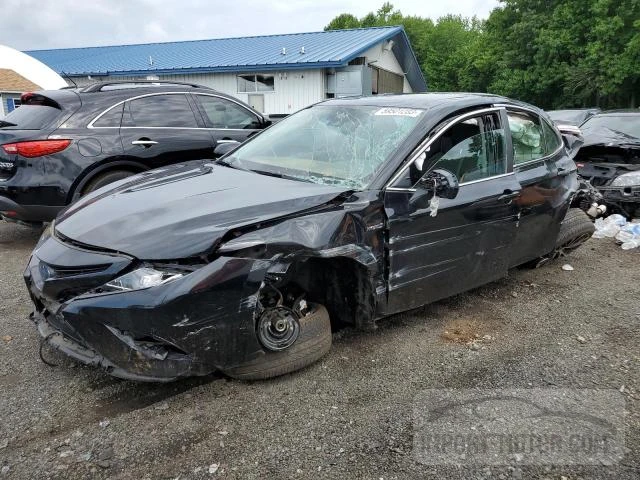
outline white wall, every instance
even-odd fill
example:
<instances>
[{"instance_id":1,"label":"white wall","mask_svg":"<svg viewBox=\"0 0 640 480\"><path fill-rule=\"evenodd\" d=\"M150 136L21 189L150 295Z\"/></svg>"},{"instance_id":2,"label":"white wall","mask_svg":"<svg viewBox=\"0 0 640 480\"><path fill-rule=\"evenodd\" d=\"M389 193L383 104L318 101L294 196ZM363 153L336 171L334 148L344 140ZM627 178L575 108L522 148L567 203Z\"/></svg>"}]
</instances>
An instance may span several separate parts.
<instances>
[{"instance_id":1,"label":"white wall","mask_svg":"<svg viewBox=\"0 0 640 480\"><path fill-rule=\"evenodd\" d=\"M274 92L256 92L264 95L265 114L290 114L311 104L319 102L325 98L325 73L323 69L316 69L312 70L293 70L278 72L263 72L274 76ZM237 92L237 73L207 73L205 74L168 75L160 75L159 79L165 81L191 82L207 86L234 96L242 101L247 102L249 94ZM111 80L117 81L124 80L144 79L146 77L112 76L111 77L73 78L79 86L85 85L96 81Z\"/></svg>"},{"instance_id":2,"label":"white wall","mask_svg":"<svg viewBox=\"0 0 640 480\"><path fill-rule=\"evenodd\" d=\"M403 93L412 93L413 91L408 81L400 64L392 51L382 48L387 42L383 42L366 51L362 56L366 57L366 62L372 66L403 76L404 80Z\"/></svg>"}]
</instances>

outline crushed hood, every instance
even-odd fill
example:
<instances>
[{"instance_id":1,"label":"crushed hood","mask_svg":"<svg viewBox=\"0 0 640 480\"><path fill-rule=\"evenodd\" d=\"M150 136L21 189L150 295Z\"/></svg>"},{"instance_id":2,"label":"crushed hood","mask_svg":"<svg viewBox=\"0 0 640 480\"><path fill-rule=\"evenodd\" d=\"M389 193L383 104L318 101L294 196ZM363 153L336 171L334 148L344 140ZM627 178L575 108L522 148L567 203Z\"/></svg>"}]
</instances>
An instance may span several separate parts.
<instances>
[{"instance_id":1,"label":"crushed hood","mask_svg":"<svg viewBox=\"0 0 640 480\"><path fill-rule=\"evenodd\" d=\"M85 197L62 213L56 221L56 232L76 242L91 246L125 253L144 260L160 260L177 259L195 256L210 250L225 233L237 228L274 219L323 205L345 192L346 188L320 185L262 175L205 162L190 162L156 170L123 180Z\"/></svg>"},{"instance_id":2,"label":"crushed hood","mask_svg":"<svg viewBox=\"0 0 640 480\"><path fill-rule=\"evenodd\" d=\"M582 131L585 141L583 147L598 145L610 147L616 147L640 149L640 139L624 133L604 127L597 127L599 128L587 129Z\"/></svg>"}]
</instances>

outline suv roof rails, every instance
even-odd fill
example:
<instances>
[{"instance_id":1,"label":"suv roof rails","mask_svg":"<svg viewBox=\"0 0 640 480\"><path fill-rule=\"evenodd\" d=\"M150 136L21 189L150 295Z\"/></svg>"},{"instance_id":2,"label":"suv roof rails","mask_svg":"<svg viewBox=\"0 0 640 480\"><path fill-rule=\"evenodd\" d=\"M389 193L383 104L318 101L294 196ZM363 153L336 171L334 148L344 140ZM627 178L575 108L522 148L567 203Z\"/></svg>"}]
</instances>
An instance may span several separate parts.
<instances>
[{"instance_id":1,"label":"suv roof rails","mask_svg":"<svg viewBox=\"0 0 640 480\"><path fill-rule=\"evenodd\" d=\"M130 80L126 81L97 82L80 89L81 92L86 93L133 88L141 88L153 86L179 86L183 87L185 86L195 88L202 88L211 90L211 88L203 85L192 83L173 81L147 80Z\"/></svg>"}]
</instances>

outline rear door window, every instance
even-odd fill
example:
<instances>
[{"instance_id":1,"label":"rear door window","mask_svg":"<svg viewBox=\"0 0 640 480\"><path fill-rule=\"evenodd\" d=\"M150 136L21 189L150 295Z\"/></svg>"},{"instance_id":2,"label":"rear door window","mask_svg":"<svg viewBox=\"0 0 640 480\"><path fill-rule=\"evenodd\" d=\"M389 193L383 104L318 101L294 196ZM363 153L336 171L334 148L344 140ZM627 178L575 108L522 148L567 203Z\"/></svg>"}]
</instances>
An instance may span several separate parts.
<instances>
[{"instance_id":1,"label":"rear door window","mask_svg":"<svg viewBox=\"0 0 640 480\"><path fill-rule=\"evenodd\" d=\"M523 112L508 111L509 126L512 139L514 154L514 164L518 165L542 158L547 155L545 142L540 119L535 115Z\"/></svg>"},{"instance_id":2,"label":"rear door window","mask_svg":"<svg viewBox=\"0 0 640 480\"><path fill-rule=\"evenodd\" d=\"M197 128L198 126L195 115L185 94L165 94L163 95L153 95L130 100L125 108L125 113L123 117L122 126L133 127L154 127L177 128Z\"/></svg>"},{"instance_id":3,"label":"rear door window","mask_svg":"<svg viewBox=\"0 0 640 480\"><path fill-rule=\"evenodd\" d=\"M51 106L39 105L26 105L20 106L4 117L2 125L7 125L1 129L12 129L39 130L51 126L57 121L61 120L62 110Z\"/></svg>"}]
</instances>

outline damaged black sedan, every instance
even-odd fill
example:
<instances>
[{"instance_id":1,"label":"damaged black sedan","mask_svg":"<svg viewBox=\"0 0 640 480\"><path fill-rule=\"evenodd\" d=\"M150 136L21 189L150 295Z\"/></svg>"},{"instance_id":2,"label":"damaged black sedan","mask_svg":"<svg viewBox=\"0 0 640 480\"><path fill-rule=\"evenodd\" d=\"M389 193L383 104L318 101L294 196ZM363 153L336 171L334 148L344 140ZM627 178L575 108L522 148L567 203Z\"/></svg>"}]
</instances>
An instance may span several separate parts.
<instances>
[{"instance_id":1,"label":"damaged black sedan","mask_svg":"<svg viewBox=\"0 0 640 480\"><path fill-rule=\"evenodd\" d=\"M90 194L63 212L39 241L24 274L35 308L32 318L45 342L86 364L103 366L115 377L160 382L218 371L237 378L260 379L294 371L319 359L330 349L332 325L346 324L365 329L373 328L377 319L471 289L504 276L510 268L570 251L589 237L594 228L582 210L569 208L578 187L576 168L557 129L540 109L500 97L471 94L423 94L330 100L294 114L218 160L186 163L136 175Z\"/></svg>"},{"instance_id":2,"label":"damaged black sedan","mask_svg":"<svg viewBox=\"0 0 640 480\"><path fill-rule=\"evenodd\" d=\"M621 214L630 220L634 218L640 218L640 110L628 110L601 113L592 117L580 126L584 140L584 144L577 153L575 160L578 165L581 176L588 180L603 195L603 201L609 212Z\"/></svg>"}]
</instances>

